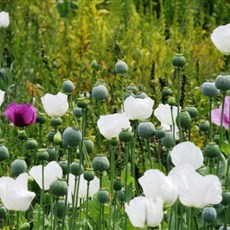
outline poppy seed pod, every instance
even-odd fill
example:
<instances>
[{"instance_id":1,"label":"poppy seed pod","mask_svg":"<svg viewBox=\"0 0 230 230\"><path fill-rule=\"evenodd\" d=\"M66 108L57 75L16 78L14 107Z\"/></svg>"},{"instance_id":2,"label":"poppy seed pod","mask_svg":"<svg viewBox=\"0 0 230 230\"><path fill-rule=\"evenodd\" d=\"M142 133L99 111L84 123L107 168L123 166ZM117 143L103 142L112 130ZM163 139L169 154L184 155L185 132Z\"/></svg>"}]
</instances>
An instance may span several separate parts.
<instances>
[{"instance_id":1,"label":"poppy seed pod","mask_svg":"<svg viewBox=\"0 0 230 230\"><path fill-rule=\"evenodd\" d=\"M89 168L84 171L84 175L83 175L85 180L89 182L93 180L95 177L95 176L94 172L92 168Z\"/></svg>"},{"instance_id":2,"label":"poppy seed pod","mask_svg":"<svg viewBox=\"0 0 230 230\"><path fill-rule=\"evenodd\" d=\"M96 84L92 89L92 98L96 100L103 100L107 98L108 96L108 91L105 84L101 82L97 83Z\"/></svg>"},{"instance_id":3,"label":"poppy seed pod","mask_svg":"<svg viewBox=\"0 0 230 230\"><path fill-rule=\"evenodd\" d=\"M83 142L88 154L90 154L94 152L94 145L93 141L87 138L84 138Z\"/></svg>"},{"instance_id":4,"label":"poppy seed pod","mask_svg":"<svg viewBox=\"0 0 230 230\"><path fill-rule=\"evenodd\" d=\"M107 157L101 154L98 154L94 159L92 162L92 166L95 171L98 171L102 173L103 171L107 171L109 169L110 165L110 164Z\"/></svg>"},{"instance_id":5,"label":"poppy seed pod","mask_svg":"<svg viewBox=\"0 0 230 230\"><path fill-rule=\"evenodd\" d=\"M133 136L133 133L131 131L127 130L122 130L119 134L119 140L122 142L126 143L132 140Z\"/></svg>"},{"instance_id":6,"label":"poppy seed pod","mask_svg":"<svg viewBox=\"0 0 230 230\"><path fill-rule=\"evenodd\" d=\"M38 161L43 161L41 162L45 161L48 161L49 157L49 152L48 154L47 149L43 148L40 149L39 148L36 154L36 159L37 157Z\"/></svg>"},{"instance_id":7,"label":"poppy seed pod","mask_svg":"<svg viewBox=\"0 0 230 230\"><path fill-rule=\"evenodd\" d=\"M66 175L68 170L68 165L66 160L61 160L63 161L59 161L58 163L62 169L63 173L63 175Z\"/></svg>"},{"instance_id":8,"label":"poppy seed pod","mask_svg":"<svg viewBox=\"0 0 230 230\"><path fill-rule=\"evenodd\" d=\"M122 185L121 181L117 179L115 179L114 182L113 187L115 191L121 190L123 186Z\"/></svg>"},{"instance_id":9,"label":"poppy seed pod","mask_svg":"<svg viewBox=\"0 0 230 230\"><path fill-rule=\"evenodd\" d=\"M224 205L226 205L226 206L230 204L230 192L229 191L226 191L222 192L222 199L221 203Z\"/></svg>"},{"instance_id":10,"label":"poppy seed pod","mask_svg":"<svg viewBox=\"0 0 230 230\"><path fill-rule=\"evenodd\" d=\"M176 104L176 98L172 96L171 96L167 99L167 103L171 106L175 106Z\"/></svg>"},{"instance_id":11,"label":"poppy seed pod","mask_svg":"<svg viewBox=\"0 0 230 230\"><path fill-rule=\"evenodd\" d=\"M217 89L219 89L223 91L226 91L230 89L230 75L218 75L215 81L215 85Z\"/></svg>"},{"instance_id":12,"label":"poppy seed pod","mask_svg":"<svg viewBox=\"0 0 230 230\"><path fill-rule=\"evenodd\" d=\"M109 194L107 190L105 189L100 189L98 192L97 197L98 201L102 204L108 203L110 200Z\"/></svg>"},{"instance_id":13,"label":"poppy seed pod","mask_svg":"<svg viewBox=\"0 0 230 230\"><path fill-rule=\"evenodd\" d=\"M189 114L191 118L194 118L198 116L198 111L196 107L191 105L187 106L185 109Z\"/></svg>"},{"instance_id":14,"label":"poppy seed pod","mask_svg":"<svg viewBox=\"0 0 230 230\"><path fill-rule=\"evenodd\" d=\"M50 191L53 195L58 196L62 196L67 195L68 187L68 186L65 180L61 179L58 179L54 181L50 184Z\"/></svg>"},{"instance_id":15,"label":"poppy seed pod","mask_svg":"<svg viewBox=\"0 0 230 230\"><path fill-rule=\"evenodd\" d=\"M123 189L116 191L116 193L117 197L120 202L125 202L125 191Z\"/></svg>"},{"instance_id":16,"label":"poppy seed pod","mask_svg":"<svg viewBox=\"0 0 230 230\"><path fill-rule=\"evenodd\" d=\"M138 130L138 135L143 138L148 139L152 137L153 137L155 129L155 127L153 123L148 121L144 122L140 122L138 125L137 132Z\"/></svg>"},{"instance_id":17,"label":"poppy seed pod","mask_svg":"<svg viewBox=\"0 0 230 230\"><path fill-rule=\"evenodd\" d=\"M157 138L160 139L166 136L166 130L165 130L161 128L157 128L159 129L155 129L154 133Z\"/></svg>"},{"instance_id":18,"label":"poppy seed pod","mask_svg":"<svg viewBox=\"0 0 230 230\"><path fill-rule=\"evenodd\" d=\"M75 87L72 81L68 80L67 80L63 82L62 85L62 91L65 93L72 93L74 91Z\"/></svg>"},{"instance_id":19,"label":"poppy seed pod","mask_svg":"<svg viewBox=\"0 0 230 230\"><path fill-rule=\"evenodd\" d=\"M53 142L54 135L56 134L55 130L53 130L49 132L47 136L47 141L49 142Z\"/></svg>"},{"instance_id":20,"label":"poppy seed pod","mask_svg":"<svg viewBox=\"0 0 230 230\"><path fill-rule=\"evenodd\" d=\"M214 158L219 156L221 152L219 147L216 143L212 142L208 143L205 147L203 151L204 155L209 158Z\"/></svg>"},{"instance_id":21,"label":"poppy seed pod","mask_svg":"<svg viewBox=\"0 0 230 230\"><path fill-rule=\"evenodd\" d=\"M83 109L87 108L88 104L89 104L89 100L86 98L78 98L77 101L77 105L78 107Z\"/></svg>"},{"instance_id":22,"label":"poppy seed pod","mask_svg":"<svg viewBox=\"0 0 230 230\"><path fill-rule=\"evenodd\" d=\"M205 207L202 212L202 217L203 221L209 224L211 224L214 220L215 222L215 220L217 216L216 209L212 207Z\"/></svg>"},{"instance_id":23,"label":"poppy seed pod","mask_svg":"<svg viewBox=\"0 0 230 230\"><path fill-rule=\"evenodd\" d=\"M74 175L74 176L78 176L82 174L84 170L84 168L82 164L81 165L79 161L77 161L73 162L70 166L70 173Z\"/></svg>"},{"instance_id":24,"label":"poppy seed pod","mask_svg":"<svg viewBox=\"0 0 230 230\"><path fill-rule=\"evenodd\" d=\"M36 120L36 122L40 124L44 124L46 120L45 114L43 113L38 113Z\"/></svg>"},{"instance_id":25,"label":"poppy seed pod","mask_svg":"<svg viewBox=\"0 0 230 230\"><path fill-rule=\"evenodd\" d=\"M78 146L81 143L82 139L82 134L80 130L76 128L70 127L69 127L65 129L63 133L63 145L69 147L73 147L73 148Z\"/></svg>"},{"instance_id":26,"label":"poppy seed pod","mask_svg":"<svg viewBox=\"0 0 230 230\"><path fill-rule=\"evenodd\" d=\"M7 147L3 145L1 145L0 148L0 161L2 161L8 158L9 156L9 152Z\"/></svg>"},{"instance_id":27,"label":"poppy seed pod","mask_svg":"<svg viewBox=\"0 0 230 230\"><path fill-rule=\"evenodd\" d=\"M119 60L121 61L118 61L115 65L115 72L120 74L124 74L127 73L128 69L128 68L127 64L123 61Z\"/></svg>"},{"instance_id":28,"label":"poppy seed pod","mask_svg":"<svg viewBox=\"0 0 230 230\"><path fill-rule=\"evenodd\" d=\"M134 84L130 84L132 85L127 86L126 90L129 92L136 94L138 91L137 85L136 87Z\"/></svg>"},{"instance_id":29,"label":"poppy seed pod","mask_svg":"<svg viewBox=\"0 0 230 230\"><path fill-rule=\"evenodd\" d=\"M76 107L73 108L73 115L77 118L78 118L82 117L83 113L82 115L82 108L76 106Z\"/></svg>"},{"instance_id":30,"label":"poppy seed pod","mask_svg":"<svg viewBox=\"0 0 230 230\"><path fill-rule=\"evenodd\" d=\"M208 132L210 128L210 124L209 121L206 120L202 121L199 125L199 130L203 132Z\"/></svg>"},{"instance_id":31,"label":"poppy seed pod","mask_svg":"<svg viewBox=\"0 0 230 230\"><path fill-rule=\"evenodd\" d=\"M172 64L176 67L182 67L186 64L186 60L184 56L181 54L176 54L172 59Z\"/></svg>"},{"instance_id":32,"label":"poppy seed pod","mask_svg":"<svg viewBox=\"0 0 230 230\"><path fill-rule=\"evenodd\" d=\"M55 202L53 206L53 212L56 217L60 219L62 219L64 216L66 212L65 209L66 205L65 207L65 200L61 199L60 199L56 201Z\"/></svg>"},{"instance_id":33,"label":"poppy seed pod","mask_svg":"<svg viewBox=\"0 0 230 230\"><path fill-rule=\"evenodd\" d=\"M204 96L207 96L211 98L216 96L218 95L220 91L216 88L215 83L216 82L204 82L201 87L201 91Z\"/></svg>"},{"instance_id":34,"label":"poppy seed pod","mask_svg":"<svg viewBox=\"0 0 230 230\"><path fill-rule=\"evenodd\" d=\"M27 135L25 130L19 130L18 133L18 138L21 140L26 140L27 139Z\"/></svg>"},{"instance_id":35,"label":"poppy seed pod","mask_svg":"<svg viewBox=\"0 0 230 230\"><path fill-rule=\"evenodd\" d=\"M166 135L162 138L161 139L161 144L167 148L170 148L174 146L175 144L175 140L174 142L173 136L171 132L166 132Z\"/></svg>"},{"instance_id":36,"label":"poppy seed pod","mask_svg":"<svg viewBox=\"0 0 230 230\"><path fill-rule=\"evenodd\" d=\"M162 95L163 97L167 97L172 95L172 90L168 87L163 87L162 91Z\"/></svg>"},{"instance_id":37,"label":"poppy seed pod","mask_svg":"<svg viewBox=\"0 0 230 230\"><path fill-rule=\"evenodd\" d=\"M114 138L110 139L110 145L113 146L117 146L119 141L118 140L116 137L112 137Z\"/></svg>"},{"instance_id":38,"label":"poppy seed pod","mask_svg":"<svg viewBox=\"0 0 230 230\"><path fill-rule=\"evenodd\" d=\"M6 215L6 210L4 206L1 206L0 209L0 220L1 220L5 219Z\"/></svg>"},{"instance_id":39,"label":"poppy seed pod","mask_svg":"<svg viewBox=\"0 0 230 230\"><path fill-rule=\"evenodd\" d=\"M29 138L25 143L25 148L28 150L33 150L37 148L38 147L38 143L35 139L31 138Z\"/></svg>"},{"instance_id":40,"label":"poppy seed pod","mask_svg":"<svg viewBox=\"0 0 230 230\"><path fill-rule=\"evenodd\" d=\"M50 121L50 125L53 127L56 127L61 125L62 123L62 119L59 117L52 117Z\"/></svg>"},{"instance_id":41,"label":"poppy seed pod","mask_svg":"<svg viewBox=\"0 0 230 230\"><path fill-rule=\"evenodd\" d=\"M176 122L179 127L178 123L179 125L179 120L180 118L180 122L181 128L185 129L189 129L189 128L191 124L191 117L189 113L187 111L183 110L178 114L178 116L176 118Z\"/></svg>"},{"instance_id":42,"label":"poppy seed pod","mask_svg":"<svg viewBox=\"0 0 230 230\"><path fill-rule=\"evenodd\" d=\"M11 165L11 172L13 176L17 176L22 173L26 172L27 168L27 164L26 164L25 160L19 159L17 159L13 161Z\"/></svg>"}]
</instances>

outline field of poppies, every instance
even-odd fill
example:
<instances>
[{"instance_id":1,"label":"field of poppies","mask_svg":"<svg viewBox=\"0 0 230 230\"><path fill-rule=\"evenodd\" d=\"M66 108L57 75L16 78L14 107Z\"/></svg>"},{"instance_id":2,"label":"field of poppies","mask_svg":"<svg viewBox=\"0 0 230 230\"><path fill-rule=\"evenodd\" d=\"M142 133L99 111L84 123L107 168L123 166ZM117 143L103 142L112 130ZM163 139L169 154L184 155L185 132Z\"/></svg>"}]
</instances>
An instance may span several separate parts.
<instances>
[{"instance_id":1,"label":"field of poppies","mask_svg":"<svg viewBox=\"0 0 230 230\"><path fill-rule=\"evenodd\" d=\"M5 0L0 2L0 192L0 229L11 230L24 230L28 229L41 230L132 230L139 229L180 230L230 230L230 57L230 30L229 17L230 5L227 0L206 1L172 0L73 0L19 1Z\"/></svg>"}]
</instances>

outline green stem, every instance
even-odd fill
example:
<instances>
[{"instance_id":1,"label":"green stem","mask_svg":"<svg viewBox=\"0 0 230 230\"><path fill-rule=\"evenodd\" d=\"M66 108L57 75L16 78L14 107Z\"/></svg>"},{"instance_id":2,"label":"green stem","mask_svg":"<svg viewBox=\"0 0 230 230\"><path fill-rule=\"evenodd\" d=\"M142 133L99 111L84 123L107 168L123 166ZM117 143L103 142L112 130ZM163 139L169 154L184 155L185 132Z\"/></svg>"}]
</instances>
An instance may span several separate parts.
<instances>
[{"instance_id":1,"label":"green stem","mask_svg":"<svg viewBox=\"0 0 230 230\"><path fill-rule=\"evenodd\" d=\"M41 202L43 215L42 216L42 229L45 229L45 213L44 198L44 164L42 161L42 183L41 198Z\"/></svg>"},{"instance_id":2,"label":"green stem","mask_svg":"<svg viewBox=\"0 0 230 230\"><path fill-rule=\"evenodd\" d=\"M213 133L212 135L213 130L211 129L213 129L211 115L212 108L213 98L210 98L209 107L209 122L210 126L209 133L209 140L212 141L213 139Z\"/></svg>"},{"instance_id":3,"label":"green stem","mask_svg":"<svg viewBox=\"0 0 230 230\"><path fill-rule=\"evenodd\" d=\"M180 105L181 93L181 89L180 74L180 68L178 68L176 69L178 84L178 88L177 103L177 117L179 118L180 113ZM179 119L178 120L178 126L180 138L180 143L182 140L182 132L180 119Z\"/></svg>"},{"instance_id":4,"label":"green stem","mask_svg":"<svg viewBox=\"0 0 230 230\"><path fill-rule=\"evenodd\" d=\"M194 213L194 209L192 207L188 210L190 211L189 224L189 229L187 230L194 230L193 225L194 215L193 217Z\"/></svg>"},{"instance_id":5,"label":"green stem","mask_svg":"<svg viewBox=\"0 0 230 230\"><path fill-rule=\"evenodd\" d=\"M125 146L125 202L128 202L127 196L128 180L128 168L129 152L129 143L126 143ZM127 216L125 213L124 229L125 230L127 229Z\"/></svg>"},{"instance_id":6,"label":"green stem","mask_svg":"<svg viewBox=\"0 0 230 230\"><path fill-rule=\"evenodd\" d=\"M53 229L53 195L54 194L50 193L50 213L51 225L51 229Z\"/></svg>"},{"instance_id":7,"label":"green stem","mask_svg":"<svg viewBox=\"0 0 230 230\"><path fill-rule=\"evenodd\" d=\"M229 179L229 160L227 160L227 168L226 173L225 184L227 191L229 187L228 181Z\"/></svg>"},{"instance_id":8,"label":"green stem","mask_svg":"<svg viewBox=\"0 0 230 230\"><path fill-rule=\"evenodd\" d=\"M147 149L147 152L149 159L151 169L153 169L153 164L151 154L149 140L150 139L146 140L145 141Z\"/></svg>"},{"instance_id":9,"label":"green stem","mask_svg":"<svg viewBox=\"0 0 230 230\"><path fill-rule=\"evenodd\" d=\"M175 123L173 113L173 106L170 106L171 115L172 121L172 126L173 138L175 144ZM177 110L177 112L178 112L178 111Z\"/></svg>"},{"instance_id":10,"label":"green stem","mask_svg":"<svg viewBox=\"0 0 230 230\"><path fill-rule=\"evenodd\" d=\"M223 95L222 102L221 116L220 131L220 142L219 144L220 148L223 141L223 124L224 110L225 104L224 106L225 100L226 92L222 92Z\"/></svg>"},{"instance_id":11,"label":"green stem","mask_svg":"<svg viewBox=\"0 0 230 230\"><path fill-rule=\"evenodd\" d=\"M19 222L19 211L17 211L16 214L16 221L17 221L16 225L16 229L19 230L19 225L20 227Z\"/></svg>"},{"instance_id":12,"label":"green stem","mask_svg":"<svg viewBox=\"0 0 230 230\"><path fill-rule=\"evenodd\" d=\"M87 190L86 203L86 229L88 229L88 205L89 191L90 182L88 180L87 185Z\"/></svg>"},{"instance_id":13,"label":"green stem","mask_svg":"<svg viewBox=\"0 0 230 230\"><path fill-rule=\"evenodd\" d=\"M121 87L122 101L122 110L124 113L124 77L125 76L121 75Z\"/></svg>"}]
</instances>

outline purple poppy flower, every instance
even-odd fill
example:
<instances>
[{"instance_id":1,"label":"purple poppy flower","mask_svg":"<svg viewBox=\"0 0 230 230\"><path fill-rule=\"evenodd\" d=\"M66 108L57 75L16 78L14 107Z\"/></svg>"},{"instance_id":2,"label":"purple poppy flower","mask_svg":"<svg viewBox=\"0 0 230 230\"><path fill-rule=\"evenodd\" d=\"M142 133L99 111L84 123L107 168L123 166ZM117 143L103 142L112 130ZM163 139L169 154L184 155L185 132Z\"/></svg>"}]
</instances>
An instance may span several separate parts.
<instances>
[{"instance_id":1,"label":"purple poppy flower","mask_svg":"<svg viewBox=\"0 0 230 230\"><path fill-rule=\"evenodd\" d=\"M10 103L7 107L5 111L4 110L4 115L16 126L22 127L25 126L32 124L36 122L37 110L35 107L28 103L24 104Z\"/></svg>"},{"instance_id":2,"label":"purple poppy flower","mask_svg":"<svg viewBox=\"0 0 230 230\"><path fill-rule=\"evenodd\" d=\"M225 99L224 107L223 122L223 126L227 129L229 129L229 121L230 105L230 96L226 96ZM212 123L216 124L216 125L220 126L221 122L221 117L222 105L218 108L220 109L214 109L211 111L211 115Z\"/></svg>"}]
</instances>

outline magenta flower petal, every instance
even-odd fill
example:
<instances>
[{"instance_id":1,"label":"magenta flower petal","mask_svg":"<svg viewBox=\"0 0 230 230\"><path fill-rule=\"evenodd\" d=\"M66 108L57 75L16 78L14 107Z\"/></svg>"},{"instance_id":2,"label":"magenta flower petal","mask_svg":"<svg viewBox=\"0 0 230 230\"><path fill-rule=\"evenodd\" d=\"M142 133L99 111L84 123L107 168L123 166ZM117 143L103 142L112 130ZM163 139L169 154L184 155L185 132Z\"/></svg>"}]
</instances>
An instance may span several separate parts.
<instances>
[{"instance_id":1,"label":"magenta flower petal","mask_svg":"<svg viewBox=\"0 0 230 230\"><path fill-rule=\"evenodd\" d=\"M16 126L22 127L25 126L32 124L36 122L37 110L35 107L30 104L22 104L12 103L8 105L6 110L4 111L4 115Z\"/></svg>"}]
</instances>

